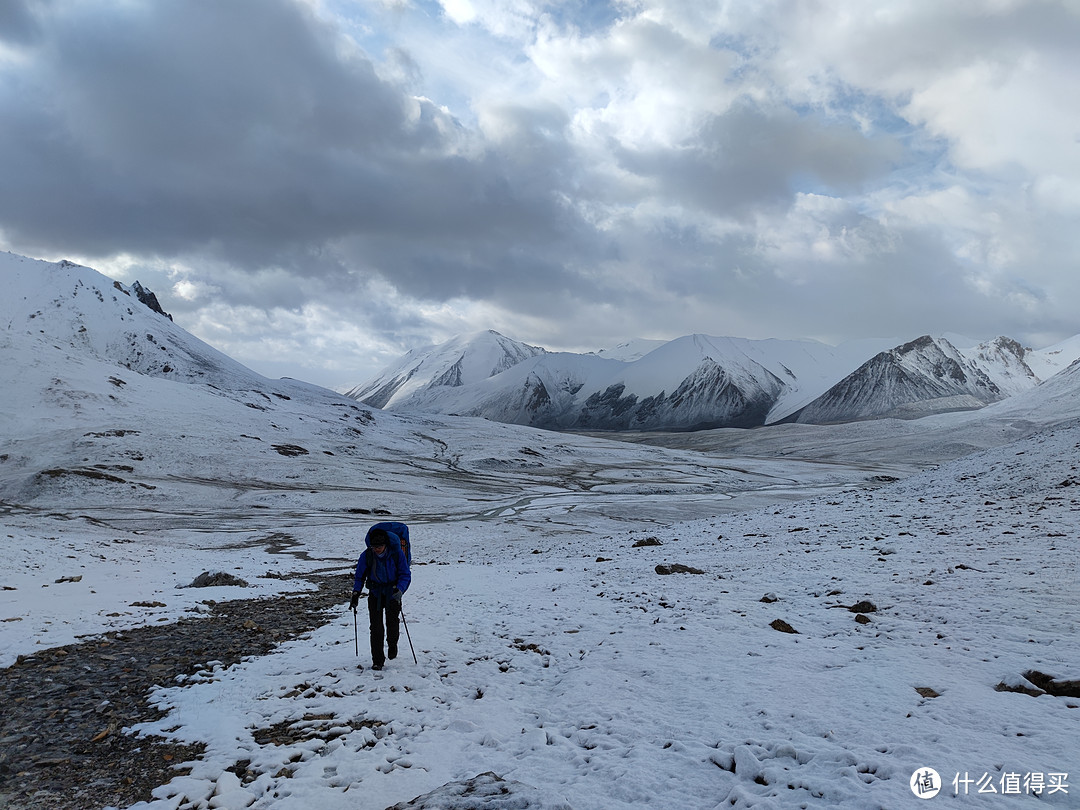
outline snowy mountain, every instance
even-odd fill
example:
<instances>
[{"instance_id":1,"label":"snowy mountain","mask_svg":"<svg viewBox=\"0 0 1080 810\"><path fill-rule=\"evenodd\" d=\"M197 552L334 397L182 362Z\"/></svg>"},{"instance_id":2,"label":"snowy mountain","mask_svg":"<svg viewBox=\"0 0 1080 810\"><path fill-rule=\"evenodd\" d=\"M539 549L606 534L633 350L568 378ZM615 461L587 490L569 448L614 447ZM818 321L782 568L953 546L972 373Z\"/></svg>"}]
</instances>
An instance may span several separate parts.
<instances>
[{"instance_id":1,"label":"snowy mountain","mask_svg":"<svg viewBox=\"0 0 1080 810\"><path fill-rule=\"evenodd\" d=\"M944 411L916 418L881 418L851 422L818 424L791 422L771 425L765 430L720 429L694 432L639 432L618 434L618 439L675 449L691 450L721 457L809 459L840 464L893 465L896 474L902 475L1028 437L1080 419L1080 359L1039 384L977 410ZM1052 347L1045 352L1059 356L1064 353ZM1026 357L1038 359L1043 353L1027 353Z\"/></svg>"},{"instance_id":2,"label":"snowy mountain","mask_svg":"<svg viewBox=\"0 0 1080 810\"><path fill-rule=\"evenodd\" d=\"M496 421L562 430L690 430L723 427L750 427L784 422L825 423L887 417L914 418L936 412L977 408L1030 388L1080 355L1080 340L1035 353L1006 337L960 350L945 338L924 337L896 347L885 341L854 341L835 347L812 341L753 340L692 335L666 342L634 341L594 354L553 353L489 332L457 338L440 346L414 351L379 376L347 393L365 404L390 410L469 415ZM472 375L461 373L466 358L483 358Z\"/></svg>"},{"instance_id":3,"label":"snowy mountain","mask_svg":"<svg viewBox=\"0 0 1080 810\"><path fill-rule=\"evenodd\" d=\"M513 341L492 330L459 336L443 344L409 351L403 358L383 372L378 379L349 390L346 395L377 408L392 409L398 403L405 401L429 401L426 392L459 387L484 380L518 364L527 359L545 353L544 349Z\"/></svg>"},{"instance_id":4,"label":"snowy mountain","mask_svg":"<svg viewBox=\"0 0 1080 810\"><path fill-rule=\"evenodd\" d=\"M0 300L0 326L11 340L15 336L55 342L58 348L81 353L85 357L112 363L138 374L185 383L200 383L230 390L267 386L265 379L183 330L161 308L155 295L136 281L129 287L82 266L65 261L51 263L0 253L0 277L4 281L5 294Z\"/></svg>"},{"instance_id":5,"label":"snowy mountain","mask_svg":"<svg viewBox=\"0 0 1080 810\"><path fill-rule=\"evenodd\" d=\"M469 350L476 338L455 339L446 344L410 354L375 379L350 391L348 395L376 408L381 401L385 409L479 416L492 420L546 428L612 430L639 429L688 429L726 425L749 426L763 424L773 411L812 399L848 369L878 343L851 343L836 348L810 341L761 341L693 335L666 342L635 341L612 350L587 354L545 352L492 333L484 333L476 349ZM446 369L463 356L484 353L494 337L503 349L500 358L525 357L515 364L451 388L441 383ZM392 389L396 395L388 400L383 393Z\"/></svg>"},{"instance_id":6,"label":"snowy mountain","mask_svg":"<svg viewBox=\"0 0 1080 810\"><path fill-rule=\"evenodd\" d=\"M970 350L968 357L945 339L925 336L876 355L812 402L787 417L784 421L820 424L847 422L883 417L914 418L938 412L976 409L1036 385L1040 381L1024 361L1025 349L1012 339L1001 338Z\"/></svg>"}]
</instances>

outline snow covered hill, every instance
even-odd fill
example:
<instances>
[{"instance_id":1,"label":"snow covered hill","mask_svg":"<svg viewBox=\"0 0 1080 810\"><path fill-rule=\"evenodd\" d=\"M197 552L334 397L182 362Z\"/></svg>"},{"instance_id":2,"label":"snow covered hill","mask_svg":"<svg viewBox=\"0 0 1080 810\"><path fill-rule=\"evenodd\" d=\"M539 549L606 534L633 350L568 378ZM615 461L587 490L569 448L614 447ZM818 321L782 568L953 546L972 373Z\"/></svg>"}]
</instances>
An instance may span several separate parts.
<instances>
[{"instance_id":1,"label":"snow covered hill","mask_svg":"<svg viewBox=\"0 0 1080 810\"><path fill-rule=\"evenodd\" d=\"M4 285L4 295L0 299L0 326L8 336L15 334L48 340L90 358L112 363L142 375L183 382L207 384L230 390L266 384L257 374L186 332L161 311L153 294L136 282L130 288L87 268L64 261L55 264L0 252L0 277Z\"/></svg>"},{"instance_id":2,"label":"snow covered hill","mask_svg":"<svg viewBox=\"0 0 1080 810\"><path fill-rule=\"evenodd\" d=\"M915 418L936 412L975 409L1033 387L1080 355L1080 339L1041 351L1030 351L1008 337L960 349L947 339L924 336L897 347L886 341L855 341L832 347L812 341L752 340L691 335L666 342L637 340L596 354L551 353L487 331L410 353L390 369L347 394L368 405L391 410L480 416L495 421L566 430L696 430L719 427L750 427L784 422L825 423L888 417Z\"/></svg>"}]
</instances>

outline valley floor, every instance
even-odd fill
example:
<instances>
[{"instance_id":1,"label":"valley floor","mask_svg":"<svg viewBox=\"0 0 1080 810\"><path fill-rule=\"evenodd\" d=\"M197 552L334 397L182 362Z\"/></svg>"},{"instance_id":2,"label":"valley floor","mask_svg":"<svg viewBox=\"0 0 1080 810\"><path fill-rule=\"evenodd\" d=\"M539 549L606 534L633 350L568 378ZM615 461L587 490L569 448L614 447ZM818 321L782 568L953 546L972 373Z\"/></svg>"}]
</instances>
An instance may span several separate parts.
<instances>
[{"instance_id":1,"label":"valley floor","mask_svg":"<svg viewBox=\"0 0 1080 810\"><path fill-rule=\"evenodd\" d=\"M204 754L137 808L383 808L420 798L408 807L655 808L911 806L933 768L941 794L977 807L1080 807L1080 696L1075 694L1080 658L1080 515L1079 428L1064 429L964 459L875 490L854 489L686 521L657 519L637 527L590 511L589 492L553 511L496 511L458 521L416 521L414 583L403 603L412 644L381 673L370 672L361 613L357 657L352 616L343 599L325 624L267 654L215 665L151 693L163 716L127 726L123 733L160 736L177 745L205 745ZM78 518L13 511L3 520L19 566L0 582L0 638L7 658L108 629L104 603L112 601L119 626L169 621L209 599L281 594L291 586L271 573L336 568L346 579L362 532L344 523L276 526L224 536L179 529L158 538ZM200 570L225 570L249 580L254 588L177 589ZM464 784L489 771L507 782L472 781L473 792L494 794L469 804Z\"/></svg>"}]
</instances>

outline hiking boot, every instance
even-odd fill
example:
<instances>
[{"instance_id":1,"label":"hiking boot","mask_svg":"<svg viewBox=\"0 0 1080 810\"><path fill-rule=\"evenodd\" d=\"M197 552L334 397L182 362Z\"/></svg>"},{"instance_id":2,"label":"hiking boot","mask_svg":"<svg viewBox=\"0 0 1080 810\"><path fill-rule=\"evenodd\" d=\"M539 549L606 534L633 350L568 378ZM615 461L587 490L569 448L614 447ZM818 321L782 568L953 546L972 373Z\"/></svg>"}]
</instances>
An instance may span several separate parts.
<instances>
[{"instance_id":1,"label":"hiking boot","mask_svg":"<svg viewBox=\"0 0 1080 810\"><path fill-rule=\"evenodd\" d=\"M373 663L371 667L372 670L377 671L381 671L383 668L383 663Z\"/></svg>"},{"instance_id":2,"label":"hiking boot","mask_svg":"<svg viewBox=\"0 0 1080 810\"><path fill-rule=\"evenodd\" d=\"M388 656L387 654L388 659L393 660L397 657L397 645L389 645L388 650Z\"/></svg>"}]
</instances>

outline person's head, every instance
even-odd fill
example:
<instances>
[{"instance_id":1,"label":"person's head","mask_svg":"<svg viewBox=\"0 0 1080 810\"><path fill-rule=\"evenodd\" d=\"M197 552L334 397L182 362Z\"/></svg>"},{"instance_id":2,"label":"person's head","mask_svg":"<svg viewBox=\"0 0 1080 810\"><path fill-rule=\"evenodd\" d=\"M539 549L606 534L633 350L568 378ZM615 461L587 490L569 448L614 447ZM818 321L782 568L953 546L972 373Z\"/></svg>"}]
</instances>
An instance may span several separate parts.
<instances>
[{"instance_id":1,"label":"person's head","mask_svg":"<svg viewBox=\"0 0 1080 810\"><path fill-rule=\"evenodd\" d=\"M370 548L379 556L385 554L388 542L388 537L385 531L381 529L376 529L371 532L370 539Z\"/></svg>"}]
</instances>

